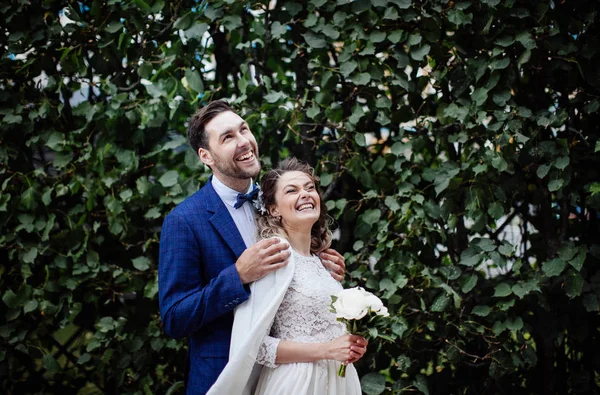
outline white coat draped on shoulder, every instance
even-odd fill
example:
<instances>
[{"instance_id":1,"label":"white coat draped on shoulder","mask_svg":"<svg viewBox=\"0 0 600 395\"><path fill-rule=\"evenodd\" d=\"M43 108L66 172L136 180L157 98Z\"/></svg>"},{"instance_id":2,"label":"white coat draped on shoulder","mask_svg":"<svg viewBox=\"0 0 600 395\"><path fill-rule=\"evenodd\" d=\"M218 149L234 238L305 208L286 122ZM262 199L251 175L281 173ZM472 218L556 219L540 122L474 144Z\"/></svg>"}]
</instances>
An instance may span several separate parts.
<instances>
[{"instance_id":1,"label":"white coat draped on shoulder","mask_svg":"<svg viewBox=\"0 0 600 395\"><path fill-rule=\"evenodd\" d=\"M264 355L259 355L260 346L274 347L271 352L274 359L277 344L263 343L267 334L282 340L311 343L330 341L345 333L345 326L335 320L335 315L329 311L330 296L342 289L341 285L334 279L316 256L305 257L292 250L288 265L251 284L251 294L250 299L236 308L232 334L229 362L210 391L209 395L234 394L249 395L253 394L268 395L282 394L315 395L360 395L361 391L357 373L352 365L348 366L345 378L337 377L337 371L341 362L330 360L323 360L312 363L292 363L275 365L273 360L267 367L257 363L257 359L265 359Z\"/></svg>"}]
</instances>

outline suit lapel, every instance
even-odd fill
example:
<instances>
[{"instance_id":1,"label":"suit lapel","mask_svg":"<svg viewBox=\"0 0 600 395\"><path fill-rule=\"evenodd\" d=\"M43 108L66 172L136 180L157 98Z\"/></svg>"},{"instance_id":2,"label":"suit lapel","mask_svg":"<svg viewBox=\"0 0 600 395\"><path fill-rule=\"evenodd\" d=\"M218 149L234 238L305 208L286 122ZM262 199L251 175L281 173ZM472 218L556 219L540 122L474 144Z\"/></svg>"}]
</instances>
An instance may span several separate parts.
<instances>
[{"instance_id":1,"label":"suit lapel","mask_svg":"<svg viewBox=\"0 0 600 395\"><path fill-rule=\"evenodd\" d=\"M212 175L205 186L207 190L206 196L207 200L207 210L213 214L209 220L238 258L243 253L246 248L246 246L237 227L225 205L212 186Z\"/></svg>"}]
</instances>

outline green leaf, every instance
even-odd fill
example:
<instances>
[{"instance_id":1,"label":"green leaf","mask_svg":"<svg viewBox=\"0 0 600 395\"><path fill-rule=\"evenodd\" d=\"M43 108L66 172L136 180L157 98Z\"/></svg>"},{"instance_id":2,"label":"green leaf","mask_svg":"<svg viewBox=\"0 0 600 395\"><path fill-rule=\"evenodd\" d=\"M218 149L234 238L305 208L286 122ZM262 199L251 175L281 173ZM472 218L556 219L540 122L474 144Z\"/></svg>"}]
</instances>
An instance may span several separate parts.
<instances>
[{"instance_id":1,"label":"green leaf","mask_svg":"<svg viewBox=\"0 0 600 395\"><path fill-rule=\"evenodd\" d=\"M361 218L366 224L371 225L375 224L380 219L381 213L379 209L370 209L365 212L365 213L361 215Z\"/></svg>"},{"instance_id":2,"label":"green leaf","mask_svg":"<svg viewBox=\"0 0 600 395\"><path fill-rule=\"evenodd\" d=\"M48 353L43 356L42 361L42 366L51 374L60 372L62 369L52 354Z\"/></svg>"},{"instance_id":3,"label":"green leaf","mask_svg":"<svg viewBox=\"0 0 600 395\"><path fill-rule=\"evenodd\" d=\"M155 219L161 217L162 214L160 210L156 207L152 207L144 214L144 218L149 219Z\"/></svg>"},{"instance_id":4,"label":"green leaf","mask_svg":"<svg viewBox=\"0 0 600 395\"><path fill-rule=\"evenodd\" d=\"M362 391L368 395L377 395L382 394L385 390L385 385L386 381L385 376L379 373L371 372L362 377L360 381Z\"/></svg>"},{"instance_id":5,"label":"green leaf","mask_svg":"<svg viewBox=\"0 0 600 395\"><path fill-rule=\"evenodd\" d=\"M502 206L499 202L493 202L488 209L488 213L493 219L497 220L501 218L504 214L504 210Z\"/></svg>"},{"instance_id":6,"label":"green leaf","mask_svg":"<svg viewBox=\"0 0 600 395\"><path fill-rule=\"evenodd\" d=\"M583 304L587 312L598 311L600 311L600 306L598 301L598 297L594 294L590 293L588 293L583 296Z\"/></svg>"},{"instance_id":7,"label":"green leaf","mask_svg":"<svg viewBox=\"0 0 600 395\"><path fill-rule=\"evenodd\" d=\"M7 306L12 309L16 309L20 307L21 305L16 294L11 290L9 288L3 295L2 299L3 301L6 305Z\"/></svg>"},{"instance_id":8,"label":"green leaf","mask_svg":"<svg viewBox=\"0 0 600 395\"><path fill-rule=\"evenodd\" d=\"M38 307L38 301L34 299L26 302L23 307L24 309L24 313L29 313L37 309Z\"/></svg>"},{"instance_id":9,"label":"green leaf","mask_svg":"<svg viewBox=\"0 0 600 395\"><path fill-rule=\"evenodd\" d=\"M162 175L159 179L159 183L164 187L166 188L171 187L177 184L178 178L178 172L175 170L170 170Z\"/></svg>"},{"instance_id":10,"label":"green leaf","mask_svg":"<svg viewBox=\"0 0 600 395\"><path fill-rule=\"evenodd\" d=\"M412 58L417 61L422 61L429 52L431 48L428 44L425 44L418 48L414 49L410 49L409 53L411 57Z\"/></svg>"},{"instance_id":11,"label":"green leaf","mask_svg":"<svg viewBox=\"0 0 600 395\"><path fill-rule=\"evenodd\" d=\"M523 327L523 321L521 317L517 317L514 319L510 318L506 320L506 328L512 331L518 331L522 329Z\"/></svg>"},{"instance_id":12,"label":"green leaf","mask_svg":"<svg viewBox=\"0 0 600 395\"><path fill-rule=\"evenodd\" d=\"M332 25L325 25L321 31L322 33L328 37L333 40L337 40L339 38L340 34Z\"/></svg>"},{"instance_id":13,"label":"green leaf","mask_svg":"<svg viewBox=\"0 0 600 395\"><path fill-rule=\"evenodd\" d=\"M7 114L6 114L3 119L3 122L9 124L18 124L22 123L23 120L21 115Z\"/></svg>"},{"instance_id":14,"label":"green leaf","mask_svg":"<svg viewBox=\"0 0 600 395\"><path fill-rule=\"evenodd\" d=\"M271 33L274 38L278 38L285 34L287 30L286 26L277 21L275 21L271 26Z\"/></svg>"},{"instance_id":15,"label":"green leaf","mask_svg":"<svg viewBox=\"0 0 600 395\"><path fill-rule=\"evenodd\" d=\"M361 147L367 146L366 145L366 141L365 137L362 133L358 133L354 135L354 139L357 145Z\"/></svg>"},{"instance_id":16,"label":"green leaf","mask_svg":"<svg viewBox=\"0 0 600 395\"><path fill-rule=\"evenodd\" d=\"M525 48L530 50L536 48L537 46L535 40L531 34L531 33L525 31L520 33L516 36L516 40L522 44Z\"/></svg>"},{"instance_id":17,"label":"green leaf","mask_svg":"<svg viewBox=\"0 0 600 395\"><path fill-rule=\"evenodd\" d=\"M400 338L402 338L403 334L409 329L407 324L405 320L401 319L402 320L393 322L391 328L393 333L395 334Z\"/></svg>"},{"instance_id":18,"label":"green leaf","mask_svg":"<svg viewBox=\"0 0 600 395\"><path fill-rule=\"evenodd\" d=\"M87 353L83 353L78 359L77 364L84 364L90 361L91 359L91 354Z\"/></svg>"},{"instance_id":19,"label":"green leaf","mask_svg":"<svg viewBox=\"0 0 600 395\"><path fill-rule=\"evenodd\" d=\"M98 330L103 333L106 333L116 328L115 323L115 322L113 318L108 316L107 317L103 317L98 321L97 326ZM90 351L89 348L88 351Z\"/></svg>"},{"instance_id":20,"label":"green leaf","mask_svg":"<svg viewBox=\"0 0 600 395\"><path fill-rule=\"evenodd\" d=\"M307 44L311 47L317 49L324 48L327 46L327 42L322 38L318 36L311 32L307 32L306 34L302 34Z\"/></svg>"},{"instance_id":21,"label":"green leaf","mask_svg":"<svg viewBox=\"0 0 600 395\"><path fill-rule=\"evenodd\" d=\"M418 45L422 40L422 36L419 34L410 34L406 42L406 45L411 46Z\"/></svg>"},{"instance_id":22,"label":"green leaf","mask_svg":"<svg viewBox=\"0 0 600 395\"><path fill-rule=\"evenodd\" d=\"M484 317L488 316L491 311L490 307L486 305L478 305L473 308L472 313L478 316Z\"/></svg>"},{"instance_id":23,"label":"green leaf","mask_svg":"<svg viewBox=\"0 0 600 395\"><path fill-rule=\"evenodd\" d=\"M119 21L111 21L104 29L104 30L112 34L123 30L123 24Z\"/></svg>"},{"instance_id":24,"label":"green leaf","mask_svg":"<svg viewBox=\"0 0 600 395\"><path fill-rule=\"evenodd\" d=\"M503 255L508 257L512 256L512 255L514 251L514 246L509 243L505 241L503 241L503 242L498 248L498 252L499 252Z\"/></svg>"},{"instance_id":25,"label":"green leaf","mask_svg":"<svg viewBox=\"0 0 600 395\"><path fill-rule=\"evenodd\" d=\"M562 188L562 187L564 183L564 179L562 178L557 178L559 179L554 179L548 182L548 189L550 192L554 192L557 191Z\"/></svg>"},{"instance_id":26,"label":"green leaf","mask_svg":"<svg viewBox=\"0 0 600 395\"><path fill-rule=\"evenodd\" d=\"M473 273L464 280L461 286L461 289L463 293L469 293L476 285L478 281L478 277L477 275Z\"/></svg>"},{"instance_id":27,"label":"green leaf","mask_svg":"<svg viewBox=\"0 0 600 395\"><path fill-rule=\"evenodd\" d=\"M22 255L22 258L23 262L28 263L34 263L35 259L36 258L38 254L38 249L35 247L31 247L27 252Z\"/></svg>"},{"instance_id":28,"label":"green leaf","mask_svg":"<svg viewBox=\"0 0 600 395\"><path fill-rule=\"evenodd\" d=\"M536 173L538 177L538 178L543 179L548 173L551 167L550 165L540 165L537 170Z\"/></svg>"},{"instance_id":29,"label":"green leaf","mask_svg":"<svg viewBox=\"0 0 600 395\"><path fill-rule=\"evenodd\" d=\"M177 381L172 384L166 392L165 395L171 395L176 394L182 392L179 390L185 389L185 383L182 379L182 381Z\"/></svg>"},{"instance_id":30,"label":"green leaf","mask_svg":"<svg viewBox=\"0 0 600 395\"><path fill-rule=\"evenodd\" d=\"M150 261L147 257L143 256L141 256L134 259L132 259L133 266L138 270L143 271L147 270L150 266Z\"/></svg>"},{"instance_id":31,"label":"green leaf","mask_svg":"<svg viewBox=\"0 0 600 395\"><path fill-rule=\"evenodd\" d=\"M438 296L434 301L431 306L430 310L433 312L441 312L445 310L449 304L450 300L448 296L444 291L443 293Z\"/></svg>"},{"instance_id":32,"label":"green leaf","mask_svg":"<svg viewBox=\"0 0 600 395\"><path fill-rule=\"evenodd\" d=\"M493 296L496 297L504 297L509 296L512 292L510 285L506 283L499 283L495 288L495 292Z\"/></svg>"},{"instance_id":33,"label":"green leaf","mask_svg":"<svg viewBox=\"0 0 600 395\"><path fill-rule=\"evenodd\" d=\"M482 259L482 255L475 250L474 248L470 247L469 247L461 253L461 255L460 264L466 266L471 267L476 265L480 263Z\"/></svg>"},{"instance_id":34,"label":"green leaf","mask_svg":"<svg viewBox=\"0 0 600 395\"><path fill-rule=\"evenodd\" d=\"M581 270L586 259L586 251L582 248L580 253L578 254L572 259L568 262L572 267L578 271L582 271Z\"/></svg>"},{"instance_id":35,"label":"green leaf","mask_svg":"<svg viewBox=\"0 0 600 395\"><path fill-rule=\"evenodd\" d=\"M356 69L358 65L356 61L351 60L346 62L345 62L340 65L340 72L346 77L347 77Z\"/></svg>"},{"instance_id":36,"label":"green leaf","mask_svg":"<svg viewBox=\"0 0 600 395\"><path fill-rule=\"evenodd\" d=\"M185 70L185 77L190 88L196 92L199 93L203 93L204 91L204 86L200 75L198 71L196 70L192 70L188 68L188 69Z\"/></svg>"},{"instance_id":37,"label":"green leaf","mask_svg":"<svg viewBox=\"0 0 600 395\"><path fill-rule=\"evenodd\" d=\"M397 5L399 9L404 10L410 8L412 3L412 0L389 0L389 2Z\"/></svg>"},{"instance_id":38,"label":"green leaf","mask_svg":"<svg viewBox=\"0 0 600 395\"><path fill-rule=\"evenodd\" d=\"M456 9L452 9L447 13L448 21L450 22L457 26L459 26L466 25L471 23L473 19L473 14L470 13L466 14L461 10Z\"/></svg>"},{"instance_id":39,"label":"green leaf","mask_svg":"<svg viewBox=\"0 0 600 395\"><path fill-rule=\"evenodd\" d=\"M269 103L275 103L283 99L285 99L285 95L281 92L279 92L273 91L275 92L271 92L263 97Z\"/></svg>"},{"instance_id":40,"label":"green leaf","mask_svg":"<svg viewBox=\"0 0 600 395\"><path fill-rule=\"evenodd\" d=\"M427 379L423 376L424 375L418 374L415 381L413 381L413 385L420 391L425 395L429 395L429 387L428 389Z\"/></svg>"},{"instance_id":41,"label":"green leaf","mask_svg":"<svg viewBox=\"0 0 600 395\"><path fill-rule=\"evenodd\" d=\"M189 12L183 16L177 19L174 23L173 27L178 30L181 29L183 30L188 29L192 22L194 22L193 13Z\"/></svg>"},{"instance_id":42,"label":"green leaf","mask_svg":"<svg viewBox=\"0 0 600 395\"><path fill-rule=\"evenodd\" d=\"M320 109L318 106L314 105L312 107L308 109L306 113L309 118L313 119L320 113Z\"/></svg>"},{"instance_id":43,"label":"green leaf","mask_svg":"<svg viewBox=\"0 0 600 395\"><path fill-rule=\"evenodd\" d=\"M391 196L387 196L384 202L385 204L391 211L396 212L400 209L400 205L398 203L397 199Z\"/></svg>"},{"instance_id":44,"label":"green leaf","mask_svg":"<svg viewBox=\"0 0 600 395\"><path fill-rule=\"evenodd\" d=\"M204 34L208 29L208 24L204 23L194 23L190 28L184 31L184 34L187 39L195 39L199 41L201 40Z\"/></svg>"},{"instance_id":45,"label":"green leaf","mask_svg":"<svg viewBox=\"0 0 600 395\"><path fill-rule=\"evenodd\" d=\"M551 260L547 261L542 264L542 271L547 275L545 276L551 277L560 275L566 266L566 262L558 258L556 258Z\"/></svg>"},{"instance_id":46,"label":"green leaf","mask_svg":"<svg viewBox=\"0 0 600 395\"><path fill-rule=\"evenodd\" d=\"M510 59L508 57L504 58L496 59L491 62L489 66L492 70L500 70L506 68L510 63Z\"/></svg>"},{"instance_id":47,"label":"green leaf","mask_svg":"<svg viewBox=\"0 0 600 395\"><path fill-rule=\"evenodd\" d=\"M494 93L492 98L493 98L494 103L498 105L499 106L504 106L508 100L510 100L512 96L510 90L506 89L498 93Z\"/></svg>"},{"instance_id":48,"label":"green leaf","mask_svg":"<svg viewBox=\"0 0 600 395\"><path fill-rule=\"evenodd\" d=\"M475 175L477 175L486 171L488 167L487 164L483 163L481 164L479 164L473 167L473 172L474 170Z\"/></svg>"},{"instance_id":49,"label":"green leaf","mask_svg":"<svg viewBox=\"0 0 600 395\"><path fill-rule=\"evenodd\" d=\"M473 244L477 246L480 249L485 252L490 252L495 250L496 248L495 244L491 239L487 238L478 238L473 241Z\"/></svg>"},{"instance_id":50,"label":"green leaf","mask_svg":"<svg viewBox=\"0 0 600 395\"><path fill-rule=\"evenodd\" d=\"M365 72L366 73L360 73L356 74L352 77L352 81L357 85L364 85L368 84L371 80L371 76L370 74Z\"/></svg>"},{"instance_id":51,"label":"green leaf","mask_svg":"<svg viewBox=\"0 0 600 395\"><path fill-rule=\"evenodd\" d=\"M570 158L567 156L562 156L558 158L557 158L554 164L555 167L561 170L563 170L568 166L570 162Z\"/></svg>"},{"instance_id":52,"label":"green leaf","mask_svg":"<svg viewBox=\"0 0 600 395\"><path fill-rule=\"evenodd\" d=\"M471 94L471 99L474 101L477 106L481 106L487 101L488 95L488 90L480 87L480 88L475 89L472 95Z\"/></svg>"},{"instance_id":53,"label":"green leaf","mask_svg":"<svg viewBox=\"0 0 600 395\"><path fill-rule=\"evenodd\" d=\"M576 297L581 295L583 289L584 283L584 279L579 272L573 271L574 270L569 270L566 277L565 286L565 291L567 295L572 299Z\"/></svg>"}]
</instances>

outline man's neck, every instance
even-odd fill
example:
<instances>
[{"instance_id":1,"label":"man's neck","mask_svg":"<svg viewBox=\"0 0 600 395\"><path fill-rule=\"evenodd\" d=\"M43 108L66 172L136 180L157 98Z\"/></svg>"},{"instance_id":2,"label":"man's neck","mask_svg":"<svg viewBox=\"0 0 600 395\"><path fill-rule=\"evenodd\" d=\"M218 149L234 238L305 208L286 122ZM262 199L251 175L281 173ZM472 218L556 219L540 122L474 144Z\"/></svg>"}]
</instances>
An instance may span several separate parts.
<instances>
[{"instance_id":1,"label":"man's neck","mask_svg":"<svg viewBox=\"0 0 600 395\"><path fill-rule=\"evenodd\" d=\"M213 173L213 177L216 177L221 183L230 188L240 193L246 193L248 190L253 179L240 179L228 177L221 175L217 175Z\"/></svg>"}]
</instances>

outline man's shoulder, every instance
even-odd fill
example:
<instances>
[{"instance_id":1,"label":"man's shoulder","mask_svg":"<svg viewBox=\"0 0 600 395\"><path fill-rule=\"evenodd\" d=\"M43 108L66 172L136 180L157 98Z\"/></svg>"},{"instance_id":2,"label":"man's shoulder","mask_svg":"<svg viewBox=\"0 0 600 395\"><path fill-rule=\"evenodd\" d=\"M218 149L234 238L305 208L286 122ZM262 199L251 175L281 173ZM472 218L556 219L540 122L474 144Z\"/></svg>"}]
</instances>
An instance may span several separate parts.
<instances>
[{"instance_id":1,"label":"man's shoulder","mask_svg":"<svg viewBox=\"0 0 600 395\"><path fill-rule=\"evenodd\" d=\"M181 215L186 216L192 213L200 214L206 211L215 195L214 189L210 185L210 181L204 185L204 186L181 202L167 215L170 216L177 216Z\"/></svg>"}]
</instances>

